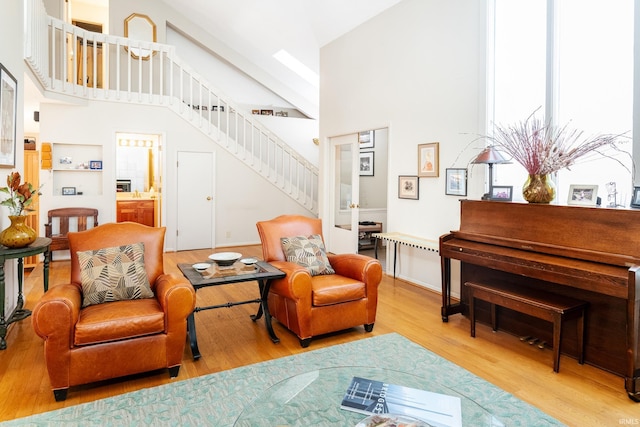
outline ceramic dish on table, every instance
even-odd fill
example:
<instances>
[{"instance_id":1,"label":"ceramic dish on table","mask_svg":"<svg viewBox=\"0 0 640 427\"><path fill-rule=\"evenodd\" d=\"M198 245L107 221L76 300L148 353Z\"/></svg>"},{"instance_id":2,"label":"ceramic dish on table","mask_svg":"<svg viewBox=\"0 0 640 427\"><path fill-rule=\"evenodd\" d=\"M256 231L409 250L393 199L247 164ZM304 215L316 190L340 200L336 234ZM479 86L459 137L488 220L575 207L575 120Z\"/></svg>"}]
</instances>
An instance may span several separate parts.
<instances>
[{"instance_id":1,"label":"ceramic dish on table","mask_svg":"<svg viewBox=\"0 0 640 427\"><path fill-rule=\"evenodd\" d=\"M244 258L240 259L240 262L248 266L255 265L258 261L258 259L254 258L250 257L252 258Z\"/></svg>"},{"instance_id":2,"label":"ceramic dish on table","mask_svg":"<svg viewBox=\"0 0 640 427\"><path fill-rule=\"evenodd\" d=\"M242 253L232 252L221 252L217 253L211 254L208 258L214 261L217 265L222 267L227 266L231 266L242 257Z\"/></svg>"},{"instance_id":3,"label":"ceramic dish on table","mask_svg":"<svg viewBox=\"0 0 640 427\"><path fill-rule=\"evenodd\" d=\"M209 263L197 263L192 265L192 267L197 271L201 272L209 268L212 265Z\"/></svg>"}]
</instances>

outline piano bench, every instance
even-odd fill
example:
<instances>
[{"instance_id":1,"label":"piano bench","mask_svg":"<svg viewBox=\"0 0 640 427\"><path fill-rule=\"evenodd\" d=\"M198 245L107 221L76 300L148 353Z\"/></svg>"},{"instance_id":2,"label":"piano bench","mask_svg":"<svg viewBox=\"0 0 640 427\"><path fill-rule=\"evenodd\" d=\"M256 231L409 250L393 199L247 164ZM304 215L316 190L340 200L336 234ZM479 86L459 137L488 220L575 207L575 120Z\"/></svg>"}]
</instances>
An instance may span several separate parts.
<instances>
[{"instance_id":1,"label":"piano bench","mask_svg":"<svg viewBox=\"0 0 640 427\"><path fill-rule=\"evenodd\" d=\"M471 337L475 337L475 298L491 303L491 319L493 331L497 331L496 305L500 306L553 323L553 341L554 357L553 368L554 372L559 372L562 321L571 318L577 318L578 362L584 364L584 319L588 303L564 296L530 288L510 286L500 283L490 285L473 282L466 282L465 285L468 292L471 328Z\"/></svg>"}]
</instances>

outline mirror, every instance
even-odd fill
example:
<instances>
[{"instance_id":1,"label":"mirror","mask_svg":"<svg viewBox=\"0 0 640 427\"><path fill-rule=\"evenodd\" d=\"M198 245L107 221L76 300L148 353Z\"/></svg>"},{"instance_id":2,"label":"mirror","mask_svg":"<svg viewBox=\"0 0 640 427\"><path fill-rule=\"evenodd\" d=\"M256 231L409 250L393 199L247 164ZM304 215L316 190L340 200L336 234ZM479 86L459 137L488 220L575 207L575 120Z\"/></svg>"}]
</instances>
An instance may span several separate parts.
<instances>
[{"instance_id":1,"label":"mirror","mask_svg":"<svg viewBox=\"0 0 640 427\"><path fill-rule=\"evenodd\" d=\"M125 19L124 24L124 36L131 39L143 41L156 42L156 26L152 20L146 15L134 13ZM130 47L132 58L146 60L150 58L152 51L148 49Z\"/></svg>"}]
</instances>

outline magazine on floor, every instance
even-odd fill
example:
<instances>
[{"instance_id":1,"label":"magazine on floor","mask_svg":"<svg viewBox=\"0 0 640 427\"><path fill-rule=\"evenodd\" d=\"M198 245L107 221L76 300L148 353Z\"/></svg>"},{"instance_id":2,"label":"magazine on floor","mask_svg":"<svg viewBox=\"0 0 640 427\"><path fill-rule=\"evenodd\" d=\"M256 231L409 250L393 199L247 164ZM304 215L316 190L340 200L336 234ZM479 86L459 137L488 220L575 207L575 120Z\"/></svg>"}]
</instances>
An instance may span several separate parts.
<instances>
[{"instance_id":1,"label":"magazine on floor","mask_svg":"<svg viewBox=\"0 0 640 427\"><path fill-rule=\"evenodd\" d=\"M341 408L369 415L385 413L408 416L422 420L434 427L462 427L461 399L457 397L383 382L359 377L353 377L342 401Z\"/></svg>"}]
</instances>

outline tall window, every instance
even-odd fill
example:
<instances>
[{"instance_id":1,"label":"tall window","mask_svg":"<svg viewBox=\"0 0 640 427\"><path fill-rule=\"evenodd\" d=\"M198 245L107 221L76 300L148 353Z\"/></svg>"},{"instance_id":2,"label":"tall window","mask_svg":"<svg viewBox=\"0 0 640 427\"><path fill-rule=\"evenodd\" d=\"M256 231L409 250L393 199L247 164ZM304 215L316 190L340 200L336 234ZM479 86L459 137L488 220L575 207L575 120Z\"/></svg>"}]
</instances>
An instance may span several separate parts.
<instances>
[{"instance_id":1,"label":"tall window","mask_svg":"<svg viewBox=\"0 0 640 427\"><path fill-rule=\"evenodd\" d=\"M524 120L535 110L540 108L539 117L550 117L554 123L582 130L585 135L600 133L627 133L628 142L624 144L625 153L607 153L616 159L600 158L579 163L569 170L561 170L556 178L557 192L555 203L566 204L570 184L598 185L603 204L607 204L607 183L615 182L618 193L617 203L628 206L633 186L631 172L631 135L633 112L633 0L549 0L495 0L494 89L493 123L507 124ZM518 186L525 182L526 172L518 165L499 165L497 179L500 184ZM519 196L519 191L514 191L514 196Z\"/></svg>"}]
</instances>

